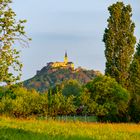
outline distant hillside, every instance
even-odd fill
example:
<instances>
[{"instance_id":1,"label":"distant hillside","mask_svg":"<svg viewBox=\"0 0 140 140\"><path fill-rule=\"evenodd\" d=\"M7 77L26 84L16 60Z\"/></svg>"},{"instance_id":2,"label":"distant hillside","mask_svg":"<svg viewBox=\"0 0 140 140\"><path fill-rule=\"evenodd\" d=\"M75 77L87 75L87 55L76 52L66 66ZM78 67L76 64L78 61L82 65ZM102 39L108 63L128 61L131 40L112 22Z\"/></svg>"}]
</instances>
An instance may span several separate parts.
<instances>
[{"instance_id":1,"label":"distant hillside","mask_svg":"<svg viewBox=\"0 0 140 140\"><path fill-rule=\"evenodd\" d=\"M78 68L74 70L70 68L53 68L48 66L44 66L40 71L37 71L37 74L32 78L23 82L23 85L27 88L33 88L41 92L48 90L50 87L54 87L57 84L59 84L66 80L70 79L74 79L78 80L81 84L84 84L88 82L97 76L101 74L99 71L90 70L86 70L81 68Z\"/></svg>"}]
</instances>

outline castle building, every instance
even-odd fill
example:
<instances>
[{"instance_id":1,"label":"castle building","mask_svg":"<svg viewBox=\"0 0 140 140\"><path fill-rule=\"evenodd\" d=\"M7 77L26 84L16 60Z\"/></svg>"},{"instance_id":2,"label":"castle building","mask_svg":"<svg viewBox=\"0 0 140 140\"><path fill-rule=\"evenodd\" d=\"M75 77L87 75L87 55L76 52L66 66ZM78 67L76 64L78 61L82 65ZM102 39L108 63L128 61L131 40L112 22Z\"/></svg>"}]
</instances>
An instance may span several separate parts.
<instances>
[{"instance_id":1,"label":"castle building","mask_svg":"<svg viewBox=\"0 0 140 140\"><path fill-rule=\"evenodd\" d=\"M66 53L65 51L64 62L51 62L47 64L53 68L70 68L74 70L74 63L73 62L69 62L68 59L67 51Z\"/></svg>"}]
</instances>

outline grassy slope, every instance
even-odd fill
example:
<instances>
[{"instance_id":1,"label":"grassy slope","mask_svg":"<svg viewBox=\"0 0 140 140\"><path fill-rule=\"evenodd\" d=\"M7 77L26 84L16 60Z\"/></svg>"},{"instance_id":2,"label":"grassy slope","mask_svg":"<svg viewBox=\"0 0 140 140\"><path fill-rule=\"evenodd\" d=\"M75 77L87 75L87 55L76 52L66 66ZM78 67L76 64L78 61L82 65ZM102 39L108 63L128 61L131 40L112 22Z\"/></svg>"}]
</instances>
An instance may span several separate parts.
<instances>
[{"instance_id":1,"label":"grassy slope","mask_svg":"<svg viewBox=\"0 0 140 140\"><path fill-rule=\"evenodd\" d=\"M140 125L132 124L111 124L91 123L85 123L75 122L77 123L69 122L69 123L49 121L50 122L45 121L29 120L20 120L7 118L1 117L0 120L0 140L48 140L62 140L66 139L73 140L88 140L92 139L99 140L99 139L104 140L109 140L107 139L116 140L139 140L140 138Z\"/></svg>"}]
</instances>

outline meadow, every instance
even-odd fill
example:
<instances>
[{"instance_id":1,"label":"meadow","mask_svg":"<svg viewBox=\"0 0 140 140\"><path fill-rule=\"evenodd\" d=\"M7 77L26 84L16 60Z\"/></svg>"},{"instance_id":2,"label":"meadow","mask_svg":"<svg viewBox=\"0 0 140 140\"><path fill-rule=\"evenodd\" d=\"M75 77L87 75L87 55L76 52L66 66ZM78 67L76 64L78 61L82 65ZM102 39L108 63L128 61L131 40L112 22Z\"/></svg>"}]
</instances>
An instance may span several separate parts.
<instances>
[{"instance_id":1,"label":"meadow","mask_svg":"<svg viewBox=\"0 0 140 140\"><path fill-rule=\"evenodd\" d=\"M0 140L66 140L95 140L109 140L107 139L114 140L139 140L140 138L140 125L138 124L132 124L127 123L125 124L101 123L93 123L77 122L79 121L74 122L54 121L50 120L48 121L44 120L28 119L30 120L24 119L16 119L5 117L0 117Z\"/></svg>"}]
</instances>

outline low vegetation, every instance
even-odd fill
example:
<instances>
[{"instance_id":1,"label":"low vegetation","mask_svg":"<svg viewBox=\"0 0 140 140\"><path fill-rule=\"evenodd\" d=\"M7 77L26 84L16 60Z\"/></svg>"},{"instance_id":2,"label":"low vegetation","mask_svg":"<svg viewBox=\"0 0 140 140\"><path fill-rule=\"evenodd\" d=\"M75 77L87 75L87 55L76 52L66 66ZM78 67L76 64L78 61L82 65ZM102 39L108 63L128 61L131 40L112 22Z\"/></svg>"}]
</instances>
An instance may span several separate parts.
<instances>
[{"instance_id":1,"label":"low vegetation","mask_svg":"<svg viewBox=\"0 0 140 140\"><path fill-rule=\"evenodd\" d=\"M25 118L33 116L40 117L40 116L56 118L58 116L76 116L74 115L83 116L96 116L98 121L122 122L129 121L129 116L127 112L128 110L128 106L130 95L128 91L120 86L114 79L106 76L100 76L85 85L80 85L79 81L71 80L65 81L63 84L59 85L52 89L47 92L41 94L34 90L28 90L18 85L12 86L10 88L2 87L0 90L1 95L0 100L0 114L3 115L11 116L19 118Z\"/></svg>"},{"instance_id":2,"label":"low vegetation","mask_svg":"<svg viewBox=\"0 0 140 140\"><path fill-rule=\"evenodd\" d=\"M102 140L100 139L109 140L107 139L123 140L125 139L130 140L134 139L136 140L140 139L140 126L137 124L112 124L106 123L108 124L102 123L91 123L71 122L67 122L51 121L34 120L34 119L29 120L5 118L1 117L0 120L0 139L5 140L29 140L27 139L34 140L47 140L45 139L54 140L82 140Z\"/></svg>"}]
</instances>

